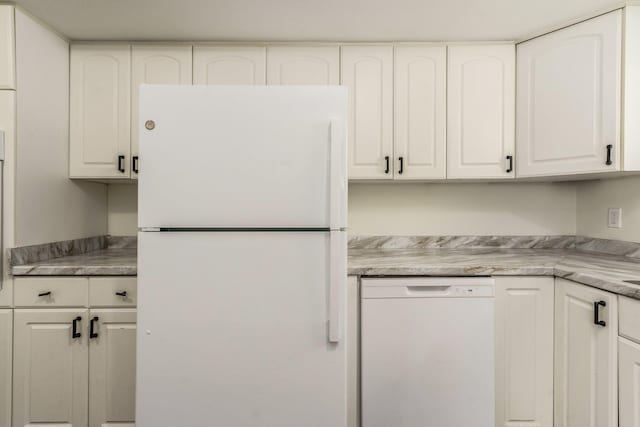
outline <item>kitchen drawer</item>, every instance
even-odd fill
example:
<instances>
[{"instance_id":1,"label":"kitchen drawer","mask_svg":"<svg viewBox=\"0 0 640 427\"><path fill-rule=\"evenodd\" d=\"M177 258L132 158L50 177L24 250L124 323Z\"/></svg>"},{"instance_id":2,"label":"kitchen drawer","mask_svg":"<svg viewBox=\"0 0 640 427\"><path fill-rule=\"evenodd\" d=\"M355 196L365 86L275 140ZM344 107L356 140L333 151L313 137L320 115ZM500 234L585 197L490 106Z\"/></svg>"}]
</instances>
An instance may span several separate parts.
<instances>
[{"instance_id":1,"label":"kitchen drawer","mask_svg":"<svg viewBox=\"0 0 640 427\"><path fill-rule=\"evenodd\" d=\"M636 300L627 297L619 296L619 335L640 343L640 300Z\"/></svg>"},{"instance_id":2,"label":"kitchen drawer","mask_svg":"<svg viewBox=\"0 0 640 427\"><path fill-rule=\"evenodd\" d=\"M91 307L135 307L137 302L137 277L91 277L89 280L89 299Z\"/></svg>"},{"instance_id":3,"label":"kitchen drawer","mask_svg":"<svg viewBox=\"0 0 640 427\"><path fill-rule=\"evenodd\" d=\"M85 307L88 303L88 282L87 278L70 277L39 277L35 278L16 278L14 282L14 303L16 307Z\"/></svg>"}]
</instances>

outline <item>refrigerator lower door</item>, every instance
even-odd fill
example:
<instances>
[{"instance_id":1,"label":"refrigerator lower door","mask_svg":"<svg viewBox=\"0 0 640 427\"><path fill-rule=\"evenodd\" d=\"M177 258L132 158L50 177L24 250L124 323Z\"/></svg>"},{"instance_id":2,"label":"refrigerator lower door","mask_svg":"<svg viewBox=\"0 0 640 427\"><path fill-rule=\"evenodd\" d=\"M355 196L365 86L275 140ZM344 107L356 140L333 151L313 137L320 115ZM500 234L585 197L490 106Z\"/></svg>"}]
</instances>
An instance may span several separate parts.
<instances>
[{"instance_id":1,"label":"refrigerator lower door","mask_svg":"<svg viewBox=\"0 0 640 427\"><path fill-rule=\"evenodd\" d=\"M332 301L338 301L341 318L344 318L345 286L330 286L331 257L345 257L346 253L335 244L332 250L330 233L316 232L141 232L139 238L138 284L137 427L191 427L214 426L253 427L346 427L346 357L344 339L330 343L329 328Z\"/></svg>"}]
</instances>

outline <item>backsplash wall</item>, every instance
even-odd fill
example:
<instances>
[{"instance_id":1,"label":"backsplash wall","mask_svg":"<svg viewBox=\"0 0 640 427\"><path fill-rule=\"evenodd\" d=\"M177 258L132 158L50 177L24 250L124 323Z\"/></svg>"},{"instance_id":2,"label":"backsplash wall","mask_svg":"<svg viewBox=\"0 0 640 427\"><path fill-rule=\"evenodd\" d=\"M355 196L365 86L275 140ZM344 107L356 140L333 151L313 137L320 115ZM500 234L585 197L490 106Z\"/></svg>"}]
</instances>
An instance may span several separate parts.
<instances>
[{"instance_id":1,"label":"backsplash wall","mask_svg":"<svg viewBox=\"0 0 640 427\"><path fill-rule=\"evenodd\" d=\"M358 184L349 184L349 234L357 235L563 235L576 233L576 185L572 183L553 184L549 183L517 183L427 184L423 183L407 184ZM108 227L110 235L134 235L137 229L137 185L111 184L108 191Z\"/></svg>"}]
</instances>

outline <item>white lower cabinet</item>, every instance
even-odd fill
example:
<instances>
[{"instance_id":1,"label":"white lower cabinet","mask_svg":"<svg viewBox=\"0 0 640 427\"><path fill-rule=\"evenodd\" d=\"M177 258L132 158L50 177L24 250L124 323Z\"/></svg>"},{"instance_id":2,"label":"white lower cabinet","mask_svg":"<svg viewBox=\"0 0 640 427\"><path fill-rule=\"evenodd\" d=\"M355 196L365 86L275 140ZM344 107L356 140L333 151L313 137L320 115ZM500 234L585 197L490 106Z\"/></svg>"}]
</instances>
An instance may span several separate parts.
<instances>
[{"instance_id":1,"label":"white lower cabinet","mask_svg":"<svg viewBox=\"0 0 640 427\"><path fill-rule=\"evenodd\" d=\"M554 277L495 277L496 334L496 427L553 427L553 381L554 369L553 364L554 342Z\"/></svg>"},{"instance_id":2,"label":"white lower cabinet","mask_svg":"<svg viewBox=\"0 0 640 427\"><path fill-rule=\"evenodd\" d=\"M135 383L136 361L136 309L97 309L90 311L89 320L90 326L89 365L89 401L90 427L101 427L109 425L116 425L120 427L131 427L135 425Z\"/></svg>"},{"instance_id":3,"label":"white lower cabinet","mask_svg":"<svg viewBox=\"0 0 640 427\"><path fill-rule=\"evenodd\" d=\"M37 425L61 425L71 427L87 426L88 417L87 395L88 391L88 338L84 328L87 324L87 309L15 309L14 338L13 401L13 427L23 427Z\"/></svg>"},{"instance_id":4,"label":"white lower cabinet","mask_svg":"<svg viewBox=\"0 0 640 427\"><path fill-rule=\"evenodd\" d=\"M12 332L13 310L9 309L0 309L0 427L10 427L11 421L12 367Z\"/></svg>"},{"instance_id":5,"label":"white lower cabinet","mask_svg":"<svg viewBox=\"0 0 640 427\"><path fill-rule=\"evenodd\" d=\"M640 344L634 342L620 336L618 349L619 355L619 427L640 427Z\"/></svg>"},{"instance_id":6,"label":"white lower cabinet","mask_svg":"<svg viewBox=\"0 0 640 427\"><path fill-rule=\"evenodd\" d=\"M614 427L618 425L617 377L618 311L616 295L562 279L556 279L555 340L555 402L554 427Z\"/></svg>"}]
</instances>

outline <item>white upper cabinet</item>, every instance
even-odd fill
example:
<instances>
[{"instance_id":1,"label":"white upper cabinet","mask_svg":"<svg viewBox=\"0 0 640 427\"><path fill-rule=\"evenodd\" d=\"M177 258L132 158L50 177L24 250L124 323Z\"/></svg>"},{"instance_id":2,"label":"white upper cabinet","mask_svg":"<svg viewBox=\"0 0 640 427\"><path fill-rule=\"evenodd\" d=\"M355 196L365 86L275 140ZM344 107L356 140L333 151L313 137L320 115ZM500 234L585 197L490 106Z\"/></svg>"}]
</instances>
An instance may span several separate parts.
<instances>
[{"instance_id":1,"label":"white upper cabinet","mask_svg":"<svg viewBox=\"0 0 640 427\"><path fill-rule=\"evenodd\" d=\"M562 279L556 279L555 316L555 382L554 427L618 427L618 384L617 380L618 368L617 350L618 344L618 315L616 295Z\"/></svg>"},{"instance_id":2,"label":"white upper cabinet","mask_svg":"<svg viewBox=\"0 0 640 427\"><path fill-rule=\"evenodd\" d=\"M349 179L393 179L394 174L393 131L393 46L367 46L343 46L341 58L341 84L349 87L349 122L348 147Z\"/></svg>"},{"instance_id":3,"label":"white upper cabinet","mask_svg":"<svg viewBox=\"0 0 640 427\"><path fill-rule=\"evenodd\" d=\"M266 81L266 48L250 46L193 46L193 76L194 84L201 85L264 85Z\"/></svg>"},{"instance_id":4,"label":"white upper cabinet","mask_svg":"<svg viewBox=\"0 0 640 427\"><path fill-rule=\"evenodd\" d=\"M70 57L70 175L73 179L77 177L94 178L130 178L130 47L126 45L71 45Z\"/></svg>"},{"instance_id":5,"label":"white upper cabinet","mask_svg":"<svg viewBox=\"0 0 640 427\"><path fill-rule=\"evenodd\" d=\"M444 179L446 175L446 66L447 51L445 46L402 46L395 48L394 69L394 145L394 179Z\"/></svg>"},{"instance_id":6,"label":"white upper cabinet","mask_svg":"<svg viewBox=\"0 0 640 427\"><path fill-rule=\"evenodd\" d=\"M138 162L139 115L139 85L144 84L179 84L190 85L192 81L192 46L142 45L133 45L132 52L131 103L132 107L131 116L131 178L137 178Z\"/></svg>"},{"instance_id":7,"label":"white upper cabinet","mask_svg":"<svg viewBox=\"0 0 640 427\"><path fill-rule=\"evenodd\" d=\"M467 179L476 178L513 178L515 174L512 167L515 145L514 125L515 119L515 48L513 44L492 44L488 45L455 45L448 48L448 86L447 165L447 177Z\"/></svg>"},{"instance_id":8,"label":"white upper cabinet","mask_svg":"<svg viewBox=\"0 0 640 427\"><path fill-rule=\"evenodd\" d=\"M336 46L269 46L267 52L267 84L272 85L338 85L340 81L340 48Z\"/></svg>"},{"instance_id":9,"label":"white upper cabinet","mask_svg":"<svg viewBox=\"0 0 640 427\"><path fill-rule=\"evenodd\" d=\"M13 311L9 309L0 309L0 427L10 427L11 423L11 407L12 385L12 363L13 355L12 351L13 333Z\"/></svg>"},{"instance_id":10,"label":"white upper cabinet","mask_svg":"<svg viewBox=\"0 0 640 427\"><path fill-rule=\"evenodd\" d=\"M622 12L618 10L584 22L537 38L518 45L518 58L517 175L524 177L615 171L621 169L620 129L621 109Z\"/></svg>"},{"instance_id":11,"label":"white upper cabinet","mask_svg":"<svg viewBox=\"0 0 640 427\"><path fill-rule=\"evenodd\" d=\"M15 10L13 5L0 5L0 89L16 89L15 56L15 20L14 16Z\"/></svg>"}]
</instances>

